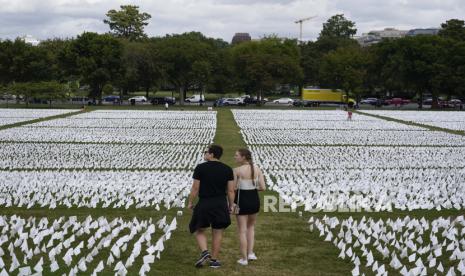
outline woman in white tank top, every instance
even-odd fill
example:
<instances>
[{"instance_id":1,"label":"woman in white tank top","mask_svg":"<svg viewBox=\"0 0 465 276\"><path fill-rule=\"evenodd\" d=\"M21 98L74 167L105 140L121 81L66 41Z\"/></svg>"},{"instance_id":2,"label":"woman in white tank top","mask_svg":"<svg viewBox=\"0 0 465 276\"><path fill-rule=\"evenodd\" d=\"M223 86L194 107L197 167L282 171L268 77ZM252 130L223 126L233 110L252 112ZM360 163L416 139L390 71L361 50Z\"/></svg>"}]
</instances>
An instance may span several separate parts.
<instances>
[{"instance_id":1,"label":"woman in white tank top","mask_svg":"<svg viewBox=\"0 0 465 276\"><path fill-rule=\"evenodd\" d=\"M263 174L259 167L253 164L251 152L246 149L238 149L234 157L236 162L239 166L234 169L234 174L236 186L236 192L235 201L236 207L235 212L237 220L239 241L240 241L240 250L242 258L237 262L242 265L247 265L249 260L258 260L254 252L254 239L256 218L260 208L260 201L258 191L262 191L265 190L265 182Z\"/></svg>"}]
</instances>

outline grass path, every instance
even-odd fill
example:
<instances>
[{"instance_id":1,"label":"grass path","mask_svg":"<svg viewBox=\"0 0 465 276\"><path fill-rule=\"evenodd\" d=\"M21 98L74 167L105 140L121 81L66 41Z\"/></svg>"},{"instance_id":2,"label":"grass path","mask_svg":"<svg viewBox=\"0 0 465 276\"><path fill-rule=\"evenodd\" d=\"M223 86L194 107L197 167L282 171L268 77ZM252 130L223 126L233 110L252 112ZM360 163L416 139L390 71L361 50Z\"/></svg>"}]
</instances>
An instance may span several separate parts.
<instances>
[{"instance_id":1,"label":"grass path","mask_svg":"<svg viewBox=\"0 0 465 276\"><path fill-rule=\"evenodd\" d=\"M305 219L301 218L295 213L268 213L260 212L256 232L256 253L260 260L246 267L241 267L235 263L239 256L239 246L237 238L235 218L232 218L232 224L225 232L222 249L220 257L223 267L217 270L213 270L207 267L197 270L193 265L199 253L194 237L187 231L191 213L184 209L184 214L178 222L178 229L172 236L173 240L166 249L161 259L155 267L155 274L164 275L173 275L174 270L178 275L347 275L352 268L348 262L337 259L338 251L330 244L322 241L317 234L310 232ZM236 149L246 146L240 134L239 129L229 109L219 109L218 114L218 123L215 143L220 144L224 149L224 156L221 160L229 165L234 166L233 156ZM263 211L263 195L278 195L274 192L268 191L261 194L262 211Z\"/></svg>"}]
</instances>

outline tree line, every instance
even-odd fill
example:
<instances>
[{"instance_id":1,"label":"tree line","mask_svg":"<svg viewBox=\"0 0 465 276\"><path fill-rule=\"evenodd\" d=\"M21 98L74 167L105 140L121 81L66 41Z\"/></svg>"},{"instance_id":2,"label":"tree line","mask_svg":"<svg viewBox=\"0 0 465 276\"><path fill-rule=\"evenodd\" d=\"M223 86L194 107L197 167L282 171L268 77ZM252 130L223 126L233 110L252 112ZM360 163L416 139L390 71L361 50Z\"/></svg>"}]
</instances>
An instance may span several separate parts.
<instances>
[{"instance_id":1,"label":"tree line","mask_svg":"<svg viewBox=\"0 0 465 276\"><path fill-rule=\"evenodd\" d=\"M37 46L30 45L20 39L0 41L0 85L5 92L20 94L27 98L66 98L84 84L88 87L88 97L100 100L104 94L117 90L124 94L144 90L148 97L150 92L165 88L176 91L182 102L188 91L201 91L205 93L223 93L239 91L263 97L279 85L306 86L317 86L325 88L341 89L359 99L363 96L373 96L382 97L387 94L404 97L421 99L425 94L432 95L434 102L440 96L465 98L465 25L463 20L453 19L443 23L439 35L422 35L397 39L385 39L377 44L362 48L353 37L357 31L355 23L345 18L342 14L333 16L324 24L317 41L301 42L296 40L271 36L256 40L232 44L220 39L209 38L198 32L168 35L161 37L148 37L143 30L151 16L140 12L137 6L126 5L117 10L109 10L104 21L109 27L111 32L104 34L87 32L70 39L52 39L43 41Z\"/></svg>"}]
</instances>

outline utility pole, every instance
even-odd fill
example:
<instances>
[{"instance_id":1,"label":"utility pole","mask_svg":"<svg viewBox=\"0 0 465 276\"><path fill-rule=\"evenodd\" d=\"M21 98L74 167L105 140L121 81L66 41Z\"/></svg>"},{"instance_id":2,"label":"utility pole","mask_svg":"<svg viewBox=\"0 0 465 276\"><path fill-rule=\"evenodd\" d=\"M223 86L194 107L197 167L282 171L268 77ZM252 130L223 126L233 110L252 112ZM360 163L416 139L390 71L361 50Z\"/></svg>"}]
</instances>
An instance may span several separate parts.
<instances>
[{"instance_id":1,"label":"utility pole","mask_svg":"<svg viewBox=\"0 0 465 276\"><path fill-rule=\"evenodd\" d=\"M302 42L302 38L303 32L302 27L303 29L303 22L308 21L317 17L318 16L313 16L305 18L295 21L295 23L300 25L300 32L299 41Z\"/></svg>"}]
</instances>

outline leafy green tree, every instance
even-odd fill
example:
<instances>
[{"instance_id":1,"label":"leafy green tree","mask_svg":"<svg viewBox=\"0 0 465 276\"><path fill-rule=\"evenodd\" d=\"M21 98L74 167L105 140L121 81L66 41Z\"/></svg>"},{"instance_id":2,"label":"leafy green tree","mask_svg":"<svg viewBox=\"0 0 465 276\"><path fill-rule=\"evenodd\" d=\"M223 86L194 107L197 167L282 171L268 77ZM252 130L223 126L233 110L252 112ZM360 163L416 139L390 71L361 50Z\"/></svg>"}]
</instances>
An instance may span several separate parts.
<instances>
[{"instance_id":1,"label":"leafy green tree","mask_svg":"<svg viewBox=\"0 0 465 276\"><path fill-rule=\"evenodd\" d=\"M449 20L445 23L441 24L442 29L440 30L439 35L445 38L449 38L454 40L465 41L465 21L463 20L456 19L453 19Z\"/></svg>"},{"instance_id":2,"label":"leafy green tree","mask_svg":"<svg viewBox=\"0 0 465 276\"><path fill-rule=\"evenodd\" d=\"M54 78L52 67L53 65L53 61L47 49L40 47L36 47L26 43L20 39L17 39L13 41L8 40L4 41L0 41L0 83L7 84L14 82L25 82L50 80Z\"/></svg>"},{"instance_id":3,"label":"leafy green tree","mask_svg":"<svg viewBox=\"0 0 465 276\"><path fill-rule=\"evenodd\" d=\"M402 91L411 91L410 97L418 95L421 109L424 93L431 93L433 97L433 107L437 107L437 100L440 93L442 92L444 80L441 76L441 71L444 71L444 66L440 64L441 57L444 56L444 51L447 46L444 39L439 36L418 36L414 37L408 37L391 41L384 41L375 46L377 54L377 59L381 74L379 77L381 83L388 89L396 87Z\"/></svg>"},{"instance_id":4,"label":"leafy green tree","mask_svg":"<svg viewBox=\"0 0 465 276\"><path fill-rule=\"evenodd\" d=\"M206 89L207 92L222 93L231 92L234 88L235 81L234 80L234 70L233 66L231 49L227 43L225 43L222 45L217 47L217 50L213 56L211 62L211 70L213 73L211 74L209 83Z\"/></svg>"},{"instance_id":5,"label":"leafy green tree","mask_svg":"<svg viewBox=\"0 0 465 276\"><path fill-rule=\"evenodd\" d=\"M326 23L323 24L323 28L319 35L319 39L327 37L330 38L351 38L358 32L355 26L355 22L349 20L345 18L344 14L337 14L328 19Z\"/></svg>"},{"instance_id":6,"label":"leafy green tree","mask_svg":"<svg viewBox=\"0 0 465 276\"><path fill-rule=\"evenodd\" d=\"M108 83L104 85L102 91L103 95L112 95L114 90L113 86L110 84Z\"/></svg>"},{"instance_id":7,"label":"leafy green tree","mask_svg":"<svg viewBox=\"0 0 465 276\"><path fill-rule=\"evenodd\" d=\"M342 15L335 15L329 19L326 23L323 24L323 28L317 41L313 42L311 41L300 44L301 56L301 64L304 74L303 85L308 85L317 86L322 85L319 74L323 57L330 52L339 49L337 48L353 47L357 47L359 43L351 37L356 33L355 23L348 20Z\"/></svg>"},{"instance_id":8,"label":"leafy green tree","mask_svg":"<svg viewBox=\"0 0 465 276\"><path fill-rule=\"evenodd\" d=\"M124 48L122 60L124 69L124 76L120 83L124 91L131 90L135 90L141 88L146 92L146 97L149 97L149 91L163 81L164 77L164 74L162 61L159 55L159 49L156 48L153 42L124 42Z\"/></svg>"},{"instance_id":9,"label":"leafy green tree","mask_svg":"<svg viewBox=\"0 0 465 276\"><path fill-rule=\"evenodd\" d=\"M399 40L400 46L399 44L402 62L398 69L402 74L406 87L414 91L419 95L420 101L420 109L422 106L423 95L426 91L432 93L433 103L432 108L436 108L439 95L441 89L438 80L438 75L440 68L438 65L438 61L444 48L443 40L438 36L418 36L416 37L409 37Z\"/></svg>"},{"instance_id":10,"label":"leafy green tree","mask_svg":"<svg viewBox=\"0 0 465 276\"><path fill-rule=\"evenodd\" d=\"M66 39L62 39L56 38L54 39L50 39L42 41L37 47L42 50L46 53L48 70L47 73L49 77L48 80L56 80L59 82L65 82L70 81L76 79L70 79L70 76L67 76L65 68L62 67L61 58L62 58L61 53L68 47L72 40Z\"/></svg>"},{"instance_id":11,"label":"leafy green tree","mask_svg":"<svg viewBox=\"0 0 465 276\"><path fill-rule=\"evenodd\" d=\"M320 80L323 86L334 89L343 89L346 93L348 99L350 94L354 94L357 98L362 88L367 74L366 67L367 62L364 50L359 47L348 47L346 48L338 48L337 50L329 52L328 54L323 57L319 74L321 79Z\"/></svg>"},{"instance_id":12,"label":"leafy green tree","mask_svg":"<svg viewBox=\"0 0 465 276\"><path fill-rule=\"evenodd\" d=\"M302 70L300 66L300 52L295 40L280 39L275 37L271 37L256 41L244 42L233 47L233 62L238 84L242 89L256 93L258 99L262 99L267 91L273 90L277 85L284 84L300 84L303 76Z\"/></svg>"},{"instance_id":13,"label":"leafy green tree","mask_svg":"<svg viewBox=\"0 0 465 276\"><path fill-rule=\"evenodd\" d=\"M81 82L90 86L90 97L97 99L101 102L102 90L105 84L115 82L120 79L122 74L121 69L121 59L123 48L121 44L118 40L107 34L102 35L95 33L85 32L72 41L68 47L64 50L63 59L63 63L68 75L79 76Z\"/></svg>"},{"instance_id":14,"label":"leafy green tree","mask_svg":"<svg viewBox=\"0 0 465 276\"><path fill-rule=\"evenodd\" d=\"M58 99L65 99L67 95L67 90L66 86L55 81L49 82L21 82L15 83L10 86L10 90L14 92L15 95L19 96L23 96L27 106L28 106L30 99L36 98L37 99L44 99L48 100L51 106L52 101Z\"/></svg>"},{"instance_id":15,"label":"leafy green tree","mask_svg":"<svg viewBox=\"0 0 465 276\"><path fill-rule=\"evenodd\" d=\"M144 32L144 27L148 25L148 21L151 17L151 15L147 13L139 13L139 7L134 5L121 5L118 11L113 9L108 11L106 15L108 19L105 19L104 22L110 26L111 33L117 37L124 38L132 41L148 37Z\"/></svg>"},{"instance_id":16,"label":"leafy green tree","mask_svg":"<svg viewBox=\"0 0 465 276\"><path fill-rule=\"evenodd\" d=\"M432 81L433 89L439 93L447 95L449 99L453 96L464 98L465 96L465 41L458 41L444 40L441 49L439 53L438 60L435 64L436 74Z\"/></svg>"},{"instance_id":17,"label":"leafy green tree","mask_svg":"<svg viewBox=\"0 0 465 276\"><path fill-rule=\"evenodd\" d=\"M207 88L208 84L210 81L213 73L212 71L212 67L210 63L210 62L203 60L205 61L195 61L192 66L192 73L191 71L193 81L195 86L201 91L201 94L205 93L205 91Z\"/></svg>"},{"instance_id":18,"label":"leafy green tree","mask_svg":"<svg viewBox=\"0 0 465 276\"><path fill-rule=\"evenodd\" d=\"M324 56L330 52L335 50L339 48L352 47L358 47L358 44L356 40L348 38L326 37L321 37L315 42L310 41L299 45L301 53L301 66L303 70L304 74L303 85L309 85L316 86L321 85L320 81L319 72L320 65Z\"/></svg>"},{"instance_id":19,"label":"leafy green tree","mask_svg":"<svg viewBox=\"0 0 465 276\"><path fill-rule=\"evenodd\" d=\"M465 97L465 85L464 87L465 79L465 21L456 19L452 19L441 25L443 26L439 34L444 40L441 49L442 49L437 66L438 74L435 79L435 86L439 86L443 93L447 94L448 98L455 96L463 98Z\"/></svg>"},{"instance_id":20,"label":"leafy green tree","mask_svg":"<svg viewBox=\"0 0 465 276\"><path fill-rule=\"evenodd\" d=\"M183 104L188 89L196 87L201 82L203 86L210 78L211 72L215 62L219 50L218 41L207 38L200 33L194 32L177 35L170 35L160 38L154 39L160 57L163 63L163 67L168 80L175 88L179 92L180 98L180 103Z\"/></svg>"},{"instance_id":21,"label":"leafy green tree","mask_svg":"<svg viewBox=\"0 0 465 276\"><path fill-rule=\"evenodd\" d=\"M390 94L396 94L407 89L408 89L408 84L403 76L403 73L399 70L399 66L403 63L403 57L399 49L399 40L385 40L375 45L371 46L368 50L370 52L372 59L367 68L369 73L367 77L371 83L371 86L383 92L383 95ZM382 94L377 96L382 97Z\"/></svg>"}]
</instances>

